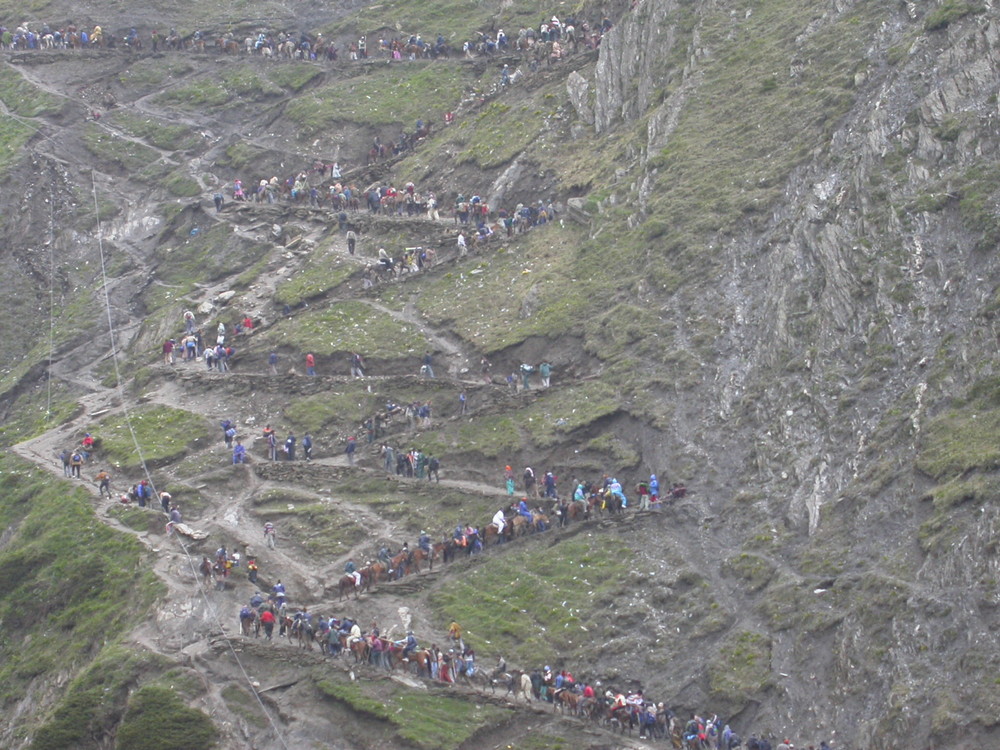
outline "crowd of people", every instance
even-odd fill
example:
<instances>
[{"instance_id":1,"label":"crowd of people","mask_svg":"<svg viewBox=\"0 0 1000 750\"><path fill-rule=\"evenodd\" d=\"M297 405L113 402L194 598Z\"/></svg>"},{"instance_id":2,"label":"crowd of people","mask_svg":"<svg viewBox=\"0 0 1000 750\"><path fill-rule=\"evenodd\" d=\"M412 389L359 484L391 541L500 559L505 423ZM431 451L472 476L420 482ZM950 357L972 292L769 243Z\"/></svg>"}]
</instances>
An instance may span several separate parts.
<instances>
[{"instance_id":1,"label":"crowd of people","mask_svg":"<svg viewBox=\"0 0 1000 750\"><path fill-rule=\"evenodd\" d=\"M794 746L788 738L780 742L752 735L745 740L717 715L692 713L684 720L662 702L647 696L641 688L624 690L605 684L597 677L576 678L568 666L555 669L548 665L530 670L509 669L502 655L492 667L480 667L474 647L465 641L460 623L452 621L442 647L435 641L422 647L407 618L397 637L393 626L385 633L374 618L365 629L355 615L326 615L311 611L308 606L290 607L286 587L279 578L265 596L257 586L257 568L253 557L247 575L255 590L238 612L241 635L273 639L283 637L303 648L315 649L328 656L352 658L354 664L390 671L403 668L422 678L448 684L459 684L496 693L498 688L517 699L546 702L563 713L590 720L619 732L638 732L640 739L665 739L680 747L703 750L772 750L793 750ZM212 574L223 589L230 571L239 567L239 555L219 549L214 563L205 556L201 571L207 580ZM358 577L351 560L345 568L345 577ZM818 750L833 750L824 740Z\"/></svg>"},{"instance_id":2,"label":"crowd of people","mask_svg":"<svg viewBox=\"0 0 1000 750\"><path fill-rule=\"evenodd\" d=\"M24 22L11 29L0 25L0 48L24 50L102 48L114 49L120 45L134 51L189 50L199 52L214 51L226 54L248 54L274 59L322 60L335 61L341 58L341 46L351 61L378 59L394 61L447 57L459 50L466 56L520 53L530 53L536 46L556 45L561 55L581 49L597 49L603 36L614 25L607 15L595 24L571 15L562 19L546 15L537 26L521 27L512 39L503 30L474 32L468 39L454 45L440 33L430 42L417 33L383 36L371 43L365 33L356 38L338 43L326 38L322 33L294 32L261 28L240 38L232 31L215 34L200 29L182 33L171 27L165 35L156 28L145 29L141 34L136 26L119 33L106 33L100 24L91 29L71 22L54 27L47 23Z\"/></svg>"}]
</instances>

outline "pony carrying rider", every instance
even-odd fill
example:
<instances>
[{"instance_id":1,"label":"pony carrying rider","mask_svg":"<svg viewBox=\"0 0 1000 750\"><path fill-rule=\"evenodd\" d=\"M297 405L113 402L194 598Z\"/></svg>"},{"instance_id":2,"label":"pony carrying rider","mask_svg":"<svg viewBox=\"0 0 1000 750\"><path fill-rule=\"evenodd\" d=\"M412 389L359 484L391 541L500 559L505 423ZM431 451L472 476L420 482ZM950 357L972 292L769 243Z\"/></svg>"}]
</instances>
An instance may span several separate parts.
<instances>
[{"instance_id":1,"label":"pony carrying rider","mask_svg":"<svg viewBox=\"0 0 1000 750\"><path fill-rule=\"evenodd\" d=\"M533 523L533 515L528 506L527 498L523 498L518 502L517 511L518 515L526 518L529 523Z\"/></svg>"},{"instance_id":2,"label":"pony carrying rider","mask_svg":"<svg viewBox=\"0 0 1000 750\"><path fill-rule=\"evenodd\" d=\"M355 587L361 587L361 573L358 571L353 559L350 559L345 566L345 573L353 577L355 582Z\"/></svg>"}]
</instances>

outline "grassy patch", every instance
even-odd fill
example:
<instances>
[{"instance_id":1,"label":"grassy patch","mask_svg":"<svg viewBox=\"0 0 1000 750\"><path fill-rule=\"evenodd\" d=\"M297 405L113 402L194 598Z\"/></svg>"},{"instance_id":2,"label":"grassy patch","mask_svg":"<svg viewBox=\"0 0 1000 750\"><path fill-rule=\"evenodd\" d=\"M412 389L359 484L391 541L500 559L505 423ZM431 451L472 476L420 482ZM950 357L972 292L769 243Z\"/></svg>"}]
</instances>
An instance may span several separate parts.
<instances>
[{"instance_id":1,"label":"grassy patch","mask_svg":"<svg viewBox=\"0 0 1000 750\"><path fill-rule=\"evenodd\" d=\"M246 690L231 683L222 689L221 694L229 710L245 721L259 729L267 729L268 723L266 719L261 713L257 699Z\"/></svg>"},{"instance_id":2,"label":"grassy patch","mask_svg":"<svg viewBox=\"0 0 1000 750\"><path fill-rule=\"evenodd\" d=\"M278 284L275 290L274 301L281 305L287 304L294 307L306 301L327 293L351 277L358 269L357 265L348 261L330 245L324 249L318 249L311 253L307 262L293 274Z\"/></svg>"},{"instance_id":3,"label":"grassy patch","mask_svg":"<svg viewBox=\"0 0 1000 750\"><path fill-rule=\"evenodd\" d=\"M193 178L183 169L178 169L169 174L163 179L162 184L170 194L178 197L187 198L198 196L202 191L201 187L197 181Z\"/></svg>"},{"instance_id":4,"label":"grassy patch","mask_svg":"<svg viewBox=\"0 0 1000 750\"><path fill-rule=\"evenodd\" d=\"M510 713L508 709L487 705L481 705L461 697L427 693L391 683L376 685L340 681L335 676L316 682L318 688L327 696L349 706L352 710L389 723L400 739L425 750L451 750L460 746L480 729L497 723Z\"/></svg>"},{"instance_id":5,"label":"grassy patch","mask_svg":"<svg viewBox=\"0 0 1000 750\"><path fill-rule=\"evenodd\" d=\"M0 174L5 174L11 166L33 134L34 130L12 118L3 118L0 122Z\"/></svg>"},{"instance_id":6,"label":"grassy patch","mask_svg":"<svg viewBox=\"0 0 1000 750\"><path fill-rule=\"evenodd\" d=\"M764 587L771 579L775 572L775 565L764 558L753 554L744 553L729 558L723 562L722 570L735 576L745 582L744 590L751 592L757 591Z\"/></svg>"},{"instance_id":7,"label":"grassy patch","mask_svg":"<svg viewBox=\"0 0 1000 750\"><path fill-rule=\"evenodd\" d=\"M335 425L343 429L355 429L358 424L377 410L380 405L376 396L367 392L362 385L346 384L343 391L330 391L294 400L284 410L284 416L289 425L301 433L308 432L315 434L325 431L335 431Z\"/></svg>"},{"instance_id":8,"label":"grassy patch","mask_svg":"<svg viewBox=\"0 0 1000 750\"><path fill-rule=\"evenodd\" d=\"M433 609L443 629L453 619L463 624L467 639L479 653L502 653L515 663L530 664L582 657L605 616L600 602L619 593L625 585L633 554L623 543L603 536L599 538L576 537L546 548L545 554L540 554L536 544L491 557L488 565L479 566L430 594Z\"/></svg>"},{"instance_id":9,"label":"grassy patch","mask_svg":"<svg viewBox=\"0 0 1000 750\"><path fill-rule=\"evenodd\" d=\"M715 665L709 668L710 680L710 693L713 699L721 702L730 707L737 707L743 705L750 699L756 697L771 684L770 658L771 654L771 640L765 634L743 631L728 639L718 650L715 656Z\"/></svg>"},{"instance_id":10,"label":"grassy patch","mask_svg":"<svg viewBox=\"0 0 1000 750\"><path fill-rule=\"evenodd\" d=\"M220 108L226 105L242 105L262 102L279 96L284 93L282 88L250 68L229 67L217 75L196 80L184 86L168 90L158 96L156 101L166 104L172 104L192 108Z\"/></svg>"},{"instance_id":11,"label":"grassy patch","mask_svg":"<svg viewBox=\"0 0 1000 750\"><path fill-rule=\"evenodd\" d=\"M459 153L457 158L460 163L471 163L483 169L495 169L508 163L523 150L534 142L541 132L545 121L545 112L533 103L511 105L505 101L495 100L473 117L462 120L449 134L465 139L466 145Z\"/></svg>"},{"instance_id":12,"label":"grassy patch","mask_svg":"<svg viewBox=\"0 0 1000 750\"><path fill-rule=\"evenodd\" d=\"M270 154L268 150L242 140L238 140L226 148L225 154L215 161L218 165L227 166L237 171L257 166L262 159Z\"/></svg>"},{"instance_id":13,"label":"grassy patch","mask_svg":"<svg viewBox=\"0 0 1000 750\"><path fill-rule=\"evenodd\" d=\"M924 429L922 447L917 460L917 468L938 480L948 480L974 469L990 471L1000 468L1000 445L995 438L1000 432L1000 379L994 378L982 382L971 391L967 399L933 418Z\"/></svg>"},{"instance_id":14,"label":"grassy patch","mask_svg":"<svg viewBox=\"0 0 1000 750\"><path fill-rule=\"evenodd\" d=\"M924 20L924 27L926 31L935 31L945 29L952 23L970 14L979 13L984 10L981 3L967 2L963 0L945 0L940 6L927 14Z\"/></svg>"},{"instance_id":15,"label":"grassy patch","mask_svg":"<svg viewBox=\"0 0 1000 750\"><path fill-rule=\"evenodd\" d=\"M1000 478L995 473L987 475L976 473L965 479L956 479L938 486L932 491L934 506L939 511L944 511L965 502L982 502L1000 497Z\"/></svg>"},{"instance_id":16,"label":"grassy patch","mask_svg":"<svg viewBox=\"0 0 1000 750\"><path fill-rule=\"evenodd\" d=\"M1000 241L1000 220L996 209L998 193L997 188L997 181L1000 176L1000 168L993 166L984 166L978 165L966 171L956 182L956 189L959 196L959 212L964 222L969 229L982 235L975 246L980 250L992 250Z\"/></svg>"},{"instance_id":17,"label":"grassy patch","mask_svg":"<svg viewBox=\"0 0 1000 750\"><path fill-rule=\"evenodd\" d=\"M471 259L456 267L455 271L431 282L417 301L421 312L437 325L450 325L454 331L487 353L503 349L534 335L555 337L579 326L585 309L600 300L592 295L599 283L594 283L589 266L586 274L579 272L577 247L581 238L576 230L553 225L533 232L518 244L517 253L489 250L484 261Z\"/></svg>"},{"instance_id":18,"label":"grassy patch","mask_svg":"<svg viewBox=\"0 0 1000 750\"><path fill-rule=\"evenodd\" d=\"M547 447L553 445L575 430L616 412L620 407L620 396L609 386L597 380L574 385L544 390L542 397L525 409L519 410L516 418L522 429L529 433L536 446ZM553 372L554 378L559 373Z\"/></svg>"},{"instance_id":19,"label":"grassy patch","mask_svg":"<svg viewBox=\"0 0 1000 750\"><path fill-rule=\"evenodd\" d=\"M131 136L143 139L155 147L171 151L188 150L199 144L200 140L190 126L171 124L163 120L147 116L140 116L128 111L120 109L109 112L108 119L112 124Z\"/></svg>"},{"instance_id":20,"label":"grassy patch","mask_svg":"<svg viewBox=\"0 0 1000 750\"><path fill-rule=\"evenodd\" d=\"M209 425L203 417L189 412L164 406L144 406L130 412L131 425L146 462L154 466L164 465L181 458L200 440L208 441ZM122 414L107 417L87 430L100 440L96 461L118 467L138 467L139 461L129 426Z\"/></svg>"},{"instance_id":21,"label":"grassy patch","mask_svg":"<svg viewBox=\"0 0 1000 750\"><path fill-rule=\"evenodd\" d=\"M44 388L27 389L19 393L9 414L0 430L0 444L9 445L34 437L57 425L66 421L79 412L81 408L69 386L60 382L53 382L51 394Z\"/></svg>"},{"instance_id":22,"label":"grassy patch","mask_svg":"<svg viewBox=\"0 0 1000 750\"><path fill-rule=\"evenodd\" d=\"M3 65L4 74L0 78L0 101L13 113L22 117L37 117L60 114L65 106L65 100L38 88L27 81L19 74L13 66Z\"/></svg>"},{"instance_id":23,"label":"grassy patch","mask_svg":"<svg viewBox=\"0 0 1000 750\"><path fill-rule=\"evenodd\" d=\"M68 747L89 747L91 741L110 741L111 729L117 725L123 714L129 690L135 683L142 672L149 669L157 660L149 654L143 654L118 646L109 646L71 681L51 714L35 733L30 746L31 750L61 750Z\"/></svg>"},{"instance_id":24,"label":"grassy patch","mask_svg":"<svg viewBox=\"0 0 1000 750\"><path fill-rule=\"evenodd\" d=\"M423 30L434 29L434 35L426 34L424 40L432 43L438 34L442 34L458 54L463 41L470 38L477 29L489 28L517 29L521 26L537 26L540 19L538 5L524 0L514 0L501 6L486 4L470 4L461 8L461 12L457 12L453 0L428 0L417 6L403 0L392 0L347 16L328 27L327 31L353 36L374 29L400 29L394 36L406 38L412 33L419 33ZM369 54L376 55L376 39L369 37Z\"/></svg>"},{"instance_id":25,"label":"grassy patch","mask_svg":"<svg viewBox=\"0 0 1000 750\"><path fill-rule=\"evenodd\" d=\"M252 266L270 253L271 247L265 243L253 243L233 233L228 223L211 223L206 229L190 211L178 215L163 233L155 251L158 263L157 276L164 285L153 290L148 297L147 304L154 309L174 303L194 289L197 282L216 281L231 275L236 270Z\"/></svg>"},{"instance_id":26,"label":"grassy patch","mask_svg":"<svg viewBox=\"0 0 1000 750\"><path fill-rule=\"evenodd\" d=\"M149 567L144 565L140 545L131 537L112 531L94 518L88 493L8 455L0 458L0 527L12 529L13 533L0 552L0 585L5 594L0 600L0 619L4 624L4 634L0 642L0 705L22 697L30 682L39 675L84 667L146 612L161 589Z\"/></svg>"},{"instance_id":27,"label":"grassy patch","mask_svg":"<svg viewBox=\"0 0 1000 750\"><path fill-rule=\"evenodd\" d=\"M148 89L161 88L167 82L173 79L179 79L188 74L194 69L193 63L181 57L173 57L165 59L143 58L133 61L120 76L121 83L130 87L142 89Z\"/></svg>"},{"instance_id":28,"label":"grassy patch","mask_svg":"<svg viewBox=\"0 0 1000 750\"><path fill-rule=\"evenodd\" d=\"M421 449L443 456L456 452L465 453L477 453L485 457L495 459L500 466L513 453L523 448L524 441L519 430L515 415L494 415L477 418L474 422L461 422L450 435L434 432L424 433L419 442Z\"/></svg>"},{"instance_id":29,"label":"grassy patch","mask_svg":"<svg viewBox=\"0 0 1000 750\"><path fill-rule=\"evenodd\" d=\"M160 156L157 151L136 141L122 137L101 127L95 123L90 123L84 128L83 141L87 149L105 168L112 167L122 174L134 176L142 173L159 162Z\"/></svg>"},{"instance_id":30,"label":"grassy patch","mask_svg":"<svg viewBox=\"0 0 1000 750\"><path fill-rule=\"evenodd\" d=\"M307 137L327 130L337 123L347 121L371 126L402 124L408 132L413 130L417 119L437 123L432 113L456 104L460 100L467 83L467 72L463 66L418 62L406 65L366 66L353 77L313 89L290 102L284 115L295 124L300 135Z\"/></svg>"},{"instance_id":31,"label":"grassy patch","mask_svg":"<svg viewBox=\"0 0 1000 750\"><path fill-rule=\"evenodd\" d=\"M322 73L321 69L313 64L298 62L290 62L286 64L274 66L267 72L268 79L275 84L283 88L298 92Z\"/></svg>"},{"instance_id":32,"label":"grassy patch","mask_svg":"<svg viewBox=\"0 0 1000 750\"><path fill-rule=\"evenodd\" d=\"M274 521L283 538L293 539L310 553L327 557L335 557L346 553L367 536L367 529L345 513L340 511L328 502L317 501L315 497L302 497L298 500L290 500L288 494L283 494L279 499L272 497L273 504L257 503L256 513L261 519L261 525L268 520Z\"/></svg>"},{"instance_id":33,"label":"grassy patch","mask_svg":"<svg viewBox=\"0 0 1000 750\"><path fill-rule=\"evenodd\" d=\"M361 503L369 507L381 517L390 521L414 535L424 529L435 539L448 537L456 525L470 523L480 526L487 524L500 505L499 499L494 496L485 496L444 487L424 479L390 480L381 478L350 481L334 492L335 498L342 493L350 502ZM443 465L442 473L448 469Z\"/></svg>"},{"instance_id":34,"label":"grassy patch","mask_svg":"<svg viewBox=\"0 0 1000 750\"><path fill-rule=\"evenodd\" d=\"M137 691L131 698L116 737L116 748L123 750L206 750L215 745L218 733L208 715L201 711L186 706L173 691L164 686L148 685Z\"/></svg>"},{"instance_id":35,"label":"grassy patch","mask_svg":"<svg viewBox=\"0 0 1000 750\"><path fill-rule=\"evenodd\" d=\"M427 349L427 340L417 326L399 322L373 307L357 300L334 303L321 309L312 309L304 314L281 320L263 336L267 346L290 346L302 351L312 351L316 356L345 355L352 351L365 352L369 358L395 359L409 356L416 358Z\"/></svg>"}]
</instances>

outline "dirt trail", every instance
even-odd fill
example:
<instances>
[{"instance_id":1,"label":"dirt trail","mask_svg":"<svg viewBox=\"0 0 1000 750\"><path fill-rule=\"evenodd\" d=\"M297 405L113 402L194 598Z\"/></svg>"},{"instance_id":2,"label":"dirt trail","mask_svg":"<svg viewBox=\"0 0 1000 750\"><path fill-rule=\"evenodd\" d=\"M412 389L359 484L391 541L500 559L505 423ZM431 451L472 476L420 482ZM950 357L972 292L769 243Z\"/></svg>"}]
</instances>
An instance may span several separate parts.
<instances>
[{"instance_id":1,"label":"dirt trail","mask_svg":"<svg viewBox=\"0 0 1000 750\"><path fill-rule=\"evenodd\" d=\"M253 660L254 669L275 679L289 664L350 670L350 664L292 650L289 644L246 641L236 636L238 607L257 589L246 578L245 568L238 568L223 591L203 582L195 568L223 540L257 556L261 566L259 587L266 591L278 577L288 586L290 604L329 614L350 612L365 622L374 618L399 632L404 609L425 641L446 642L423 598L431 588L448 585L450 572L441 568L378 586L375 592L347 602L337 602L335 586L342 573L342 559L315 559L300 540L279 535L275 550L263 545L260 516L253 501L263 493L291 485L259 476L254 466L221 468L226 458L218 444L189 452L184 462L206 467L204 473L184 474L183 482L195 486L206 503L188 524L209 536L203 543L166 535L164 514L154 505L148 529L132 529L113 515L118 501L99 498L91 478L76 483L89 489L97 518L118 531L133 536L149 551L148 561L166 591L153 620L136 624L130 639L179 663L195 665L209 684L236 677L226 638ZM355 299L398 321L417 327L432 343L442 380L489 394L470 415L435 419L433 430L449 433L470 418L506 407L507 388L482 383L477 376L480 355L462 339L425 319L418 310L418 288L425 277L448 273L456 254L442 252L432 267L400 279L402 306L394 308L363 292L356 278L310 304L326 304L342 299ZM72 386L82 410L77 417L13 448L16 453L59 478L63 475L58 453L77 444L82 431L98 417L124 415L118 389L103 386L94 369L110 355L109 349L96 353L93 340L61 354L48 374ZM166 376L168 366L156 363L156 353L138 356L151 360L155 375L142 389L141 402L181 408L215 419L235 392L260 393L254 387L275 381L269 374L233 372L230 376L207 375L180 364ZM204 212L211 221L229 224L242 239L257 243L273 223L294 226L305 240L327 242L330 249L361 267L372 258L348 255L343 236L330 230L336 219L330 211L283 203L274 206L230 203L222 213ZM350 518L368 533L346 553L359 558L378 539L402 539L408 534L405 525L381 516L371 506L350 500L348 489L336 485L336 471L347 467L345 455L318 456L314 465L330 470L332 492L291 484L304 498L315 499ZM205 176L213 171L213 158L234 135L274 150L272 144L246 135L240 124L219 121L212 124L211 136L184 161L184 169L207 191L215 188ZM454 242L446 232L454 226L449 220L355 215L372 237L390 231L418 236L418 244ZM134 189L126 178L104 176L102 189L118 190L117 199L129 203L129 214L155 216L161 209L157 191L147 186ZM547 731L588 732L604 746L645 747L641 742L615 740L576 721L556 718L546 709L526 708ZM185 112L158 106L156 93L122 104L136 111L202 131L201 125ZM503 487L445 476L439 486L499 499L508 498ZM308 253L292 252L281 243L273 242L265 264L285 266L293 273L308 262ZM124 246L135 268L127 279L148 277L153 269L139 244L124 236L113 241ZM175 155L102 120L97 125L115 138L149 147L165 162L178 165ZM231 275L210 284L198 284L192 297L210 299L220 292L237 286L238 268ZM73 110L89 108L84 98L66 95L26 64L21 71L46 90L70 100ZM282 277L264 272L252 292L265 308ZM100 78L111 79L130 65L131 56L103 59ZM274 705L282 717L306 716L289 696L272 693ZM127 350L143 324L138 320L116 330L118 350ZM359 474L383 476L378 457L362 449ZM508 546L539 545L580 531L573 529L521 540ZM390 387L398 380L410 390L424 380L389 376L369 380ZM180 480L172 466L155 470L156 479L167 486ZM223 716L230 716L223 697L215 691L210 703ZM120 492L139 475L113 477L113 491ZM253 126L254 132L265 133L276 108ZM349 177L362 179L371 169L359 166ZM323 379L329 389L350 378ZM87 478L101 467L95 463L83 468ZM361 679L381 679L377 674L358 670ZM475 699L508 704L502 699L477 695ZM246 734L230 746L246 746ZM487 551L489 555L505 554L506 548ZM239 407L250 413L257 403ZM510 731L512 740L524 733Z\"/></svg>"}]
</instances>

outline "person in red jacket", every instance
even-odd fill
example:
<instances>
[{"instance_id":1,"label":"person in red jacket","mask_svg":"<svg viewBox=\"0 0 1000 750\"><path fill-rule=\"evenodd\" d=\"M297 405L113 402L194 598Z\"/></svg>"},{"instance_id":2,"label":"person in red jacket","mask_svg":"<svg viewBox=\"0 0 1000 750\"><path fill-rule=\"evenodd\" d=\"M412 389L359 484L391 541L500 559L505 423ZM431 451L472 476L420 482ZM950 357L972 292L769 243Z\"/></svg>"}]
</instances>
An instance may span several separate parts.
<instances>
[{"instance_id":1,"label":"person in red jacket","mask_svg":"<svg viewBox=\"0 0 1000 750\"><path fill-rule=\"evenodd\" d=\"M271 640L272 638L274 625L276 620L275 614L269 609L265 609L260 615L260 621L264 628L266 639Z\"/></svg>"},{"instance_id":2,"label":"person in red jacket","mask_svg":"<svg viewBox=\"0 0 1000 750\"><path fill-rule=\"evenodd\" d=\"M316 376L315 367L315 359L313 353L308 353L306 356L306 370L308 376Z\"/></svg>"}]
</instances>

